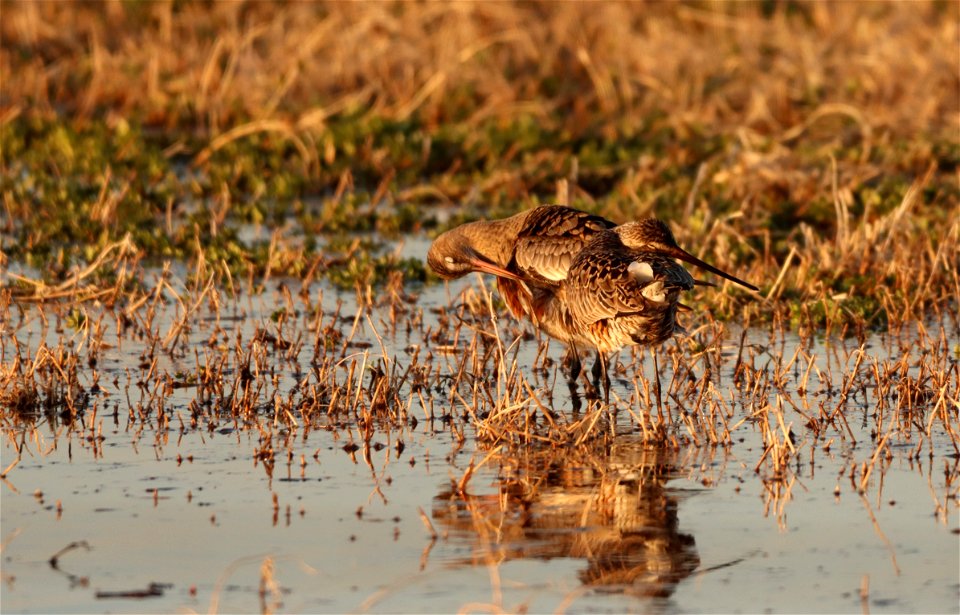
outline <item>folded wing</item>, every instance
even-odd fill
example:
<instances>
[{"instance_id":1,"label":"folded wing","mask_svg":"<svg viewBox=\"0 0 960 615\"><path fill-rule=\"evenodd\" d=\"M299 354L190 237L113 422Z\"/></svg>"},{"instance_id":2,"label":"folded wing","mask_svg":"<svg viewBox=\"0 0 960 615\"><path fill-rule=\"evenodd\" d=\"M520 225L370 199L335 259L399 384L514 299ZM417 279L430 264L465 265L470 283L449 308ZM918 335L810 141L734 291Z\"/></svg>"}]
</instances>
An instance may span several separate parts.
<instances>
[{"instance_id":1,"label":"folded wing","mask_svg":"<svg viewBox=\"0 0 960 615\"><path fill-rule=\"evenodd\" d=\"M602 320L632 316L650 315L676 305L680 291L693 289L695 281L688 272L671 258L653 251L631 251L624 248L614 233L607 233L598 237L579 254L570 268L566 286L570 309L576 320L585 326Z\"/></svg>"},{"instance_id":2,"label":"folded wing","mask_svg":"<svg viewBox=\"0 0 960 615\"><path fill-rule=\"evenodd\" d=\"M563 206L544 206L532 211L526 218L517 238L513 254L513 263L515 271L528 282L554 286L566 278L569 269L577 255L597 234L615 226L613 222L586 212Z\"/></svg>"}]
</instances>

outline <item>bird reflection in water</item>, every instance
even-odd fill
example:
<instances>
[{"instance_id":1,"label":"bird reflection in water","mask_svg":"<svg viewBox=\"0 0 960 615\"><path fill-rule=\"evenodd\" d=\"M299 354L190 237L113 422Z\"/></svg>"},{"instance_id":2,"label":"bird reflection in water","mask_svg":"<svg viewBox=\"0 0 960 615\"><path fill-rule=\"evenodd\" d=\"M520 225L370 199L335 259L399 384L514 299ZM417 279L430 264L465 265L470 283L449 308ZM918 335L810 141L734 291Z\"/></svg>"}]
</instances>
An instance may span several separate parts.
<instances>
[{"instance_id":1,"label":"bird reflection in water","mask_svg":"<svg viewBox=\"0 0 960 615\"><path fill-rule=\"evenodd\" d=\"M469 495L453 485L434 499L433 518L452 538L465 537L473 540L472 554L455 563L471 565L497 563L519 559L579 558L587 564L577 575L585 586L604 591L616 591L647 597L670 597L677 584L698 568L700 562L693 536L678 531L678 494L665 487L668 480L677 475L676 452L653 448L621 436L615 443L587 449L534 452L518 458L497 453L487 464L500 462L499 492L485 495Z\"/></svg>"}]
</instances>

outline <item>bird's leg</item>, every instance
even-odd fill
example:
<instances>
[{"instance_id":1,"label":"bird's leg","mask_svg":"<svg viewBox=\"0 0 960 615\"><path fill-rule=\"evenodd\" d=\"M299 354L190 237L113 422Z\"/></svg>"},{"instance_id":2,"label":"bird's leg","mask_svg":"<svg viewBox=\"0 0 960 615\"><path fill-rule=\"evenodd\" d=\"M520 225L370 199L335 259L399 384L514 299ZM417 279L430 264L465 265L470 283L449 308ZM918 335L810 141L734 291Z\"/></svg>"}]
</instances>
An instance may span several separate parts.
<instances>
[{"instance_id":1,"label":"bird's leg","mask_svg":"<svg viewBox=\"0 0 960 615\"><path fill-rule=\"evenodd\" d=\"M577 381L574 379L570 379L567 384L570 395L572 407L572 413L575 418L580 416L579 415L582 405L581 399L579 393Z\"/></svg>"},{"instance_id":2,"label":"bird's leg","mask_svg":"<svg viewBox=\"0 0 960 615\"><path fill-rule=\"evenodd\" d=\"M593 376L592 378L588 377L584 371L580 373L584 375L583 382L583 387L588 400L592 401L592 400L600 398L599 379L597 375L600 369L595 362L593 368L590 372Z\"/></svg>"},{"instance_id":3,"label":"bird's leg","mask_svg":"<svg viewBox=\"0 0 960 615\"><path fill-rule=\"evenodd\" d=\"M662 424L664 420L662 406L661 389L661 385L658 362L658 356L656 346L652 350L655 375L655 390L657 402L658 417Z\"/></svg>"},{"instance_id":4,"label":"bird's leg","mask_svg":"<svg viewBox=\"0 0 960 615\"><path fill-rule=\"evenodd\" d=\"M611 382L609 377L607 360L605 354L598 350L596 360L592 369L592 373L594 380L594 385L598 390L603 388L605 397L605 403L609 404L609 399Z\"/></svg>"},{"instance_id":5,"label":"bird's leg","mask_svg":"<svg viewBox=\"0 0 960 615\"><path fill-rule=\"evenodd\" d=\"M570 344L562 359L561 365L567 376L568 389L570 393L574 417L578 415L581 408L581 400L579 394L577 381L582 371L582 366L576 346Z\"/></svg>"},{"instance_id":6,"label":"bird's leg","mask_svg":"<svg viewBox=\"0 0 960 615\"><path fill-rule=\"evenodd\" d=\"M570 346L562 359L562 366L568 373L568 378L570 382L575 382L581 373L582 365L577 350L575 346Z\"/></svg>"},{"instance_id":7,"label":"bird's leg","mask_svg":"<svg viewBox=\"0 0 960 615\"><path fill-rule=\"evenodd\" d=\"M604 380L605 398L605 402L609 407L610 403L610 397L611 381L608 370L609 368L607 358L603 355L601 360L603 365L602 370Z\"/></svg>"},{"instance_id":8,"label":"bird's leg","mask_svg":"<svg viewBox=\"0 0 960 615\"><path fill-rule=\"evenodd\" d=\"M598 351L591 371L593 379L593 384L599 388L600 384L600 380L602 373L603 368L602 363L602 354Z\"/></svg>"}]
</instances>

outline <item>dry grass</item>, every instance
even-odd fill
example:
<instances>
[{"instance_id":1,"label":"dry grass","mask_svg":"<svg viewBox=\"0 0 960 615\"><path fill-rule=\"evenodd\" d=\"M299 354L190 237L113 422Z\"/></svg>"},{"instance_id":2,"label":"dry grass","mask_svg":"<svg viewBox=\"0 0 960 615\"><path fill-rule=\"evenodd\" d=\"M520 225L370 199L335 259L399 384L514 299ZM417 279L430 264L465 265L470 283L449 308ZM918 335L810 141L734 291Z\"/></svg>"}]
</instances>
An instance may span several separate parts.
<instances>
[{"instance_id":1,"label":"dry grass","mask_svg":"<svg viewBox=\"0 0 960 615\"><path fill-rule=\"evenodd\" d=\"M374 304L360 291L354 307L340 297L334 307L318 285L300 294L276 284L268 308L254 306L255 296L228 297L196 270L188 283L165 271L110 304L44 301L12 305L8 290L1 294L0 429L16 455L0 478L15 493L19 456L43 457L69 442L72 455L103 457L104 428L122 431L133 446L161 447L190 433L244 432L254 443L252 463L272 480L306 479L320 461L321 449L304 452L311 431L325 431L322 441L371 470L371 499L382 498L389 464L418 462L404 444L428 438L433 448L449 441L450 487L435 498L422 568L435 542L454 532L474 536L467 557L450 564L484 566L490 571L491 601L463 608L516 611L524 605L504 604L499 565L516 558L576 558L585 562L578 575L583 584L566 597L571 603L591 591L625 591L644 598L665 597L701 567L695 541L680 529L677 493L664 485L681 474L708 487L734 479L758 481L762 512L786 531L789 504L813 467L838 469L836 496L860 498L881 540L887 541L873 512L888 469L909 464L929 483L933 516L948 525L960 496L960 380L952 322L876 335L867 340L796 336L776 324L744 336L713 320L660 348L660 375L653 374L647 350L624 355L613 371L614 403L608 407L590 399L575 411L552 353L542 349L531 366L520 358L519 347L537 343L512 320L500 319L485 286L469 286L436 314L418 306L419 298L400 292L382 294ZM263 613L281 609L271 557L262 558L258 599ZM290 525L292 512L273 491L273 523ZM38 328L51 333L40 347L32 346ZM393 585L368 598L366 606L390 595ZM476 451L467 465L455 461L459 451ZM218 581L210 604L214 609L222 586Z\"/></svg>"},{"instance_id":2,"label":"dry grass","mask_svg":"<svg viewBox=\"0 0 960 615\"><path fill-rule=\"evenodd\" d=\"M763 296L751 301L724 288L699 297L693 305L745 325L768 317L781 336L788 321L807 339L817 330L862 340L868 327L884 323L957 322L960 238L955 169L940 147L957 143L957 58L936 52L956 40L956 6L828 3L777 5L770 15L753 4L313 4L215 3L211 5L160 3L138 5L14 3L3 12L4 121L139 122L179 136L189 129L207 144L193 156L199 166L226 144L264 130L293 142L309 176L347 150L332 126L352 114L418 123L427 133L530 115L577 140L593 134L614 142L652 121L680 143L721 138L730 142L710 154L665 148L667 163L696 170L676 233L694 252L763 285ZM308 297L320 256L299 277L306 306L285 289L281 313L247 340L215 331L201 348L185 345L205 304L218 315L224 292L236 293L240 283L197 233L191 282L173 287L168 263L158 279L148 280L129 236L103 246L54 285L12 274L7 302L71 300L71 306L50 308L81 335L94 366L109 321L145 340L139 379L147 392L129 405L131 415L152 411L169 421L163 398L173 386L196 386L191 425L205 414L250 420L267 410L278 424L311 424L319 415L357 426L356 441L368 446L377 428L404 424L415 401L428 422L440 420L463 443L469 424L481 441L493 444L585 442L613 424L596 403L576 418L553 416L555 372L548 361L531 373L517 362L523 340L512 321L498 321L496 300L482 286L430 325L406 362L391 354L380 335L424 324L398 271L384 293L357 279L358 313L323 317L323 297ZM783 404L797 408L814 439L853 437L842 425L843 412L793 400L786 371L753 371L754 351L740 345L733 398L714 379L727 365L716 349L726 329L706 314L688 342L667 348L662 396L639 366L624 372L631 395L615 405L638 410L632 420L648 442L730 446L737 407L761 430L766 448L757 465L782 478L797 452ZM951 435L955 377L941 360L950 343L945 333L931 345L942 350L895 369L861 356L853 372L833 373L814 390L808 380L816 362L800 349L787 364L805 366L799 390L817 396L842 386L841 408L857 388L873 388L879 408L934 402L931 421L916 435L923 444L937 419ZM86 400L75 382L83 359L64 343L58 350L9 348L3 399L24 411L60 403L74 416ZM661 161L644 156L626 163L598 209L619 220L651 212L656 197L642 198L644 180L663 171ZM305 258L274 233L262 279L248 269L247 290L265 289L277 260ZM864 202L862 188L888 172L913 178L904 193ZM557 199L590 199L564 151ZM92 208L107 225L119 222L109 169ZM195 374L160 377L163 355L194 359ZM770 194L783 194L800 222L783 229ZM287 392L265 375L291 368L301 384ZM826 205L828 228L804 222L803 210ZM366 311L382 295L390 318L378 326ZM228 191L210 222L212 237L232 206ZM175 302L175 314L160 326L154 319L163 300ZM82 302L102 301L109 310L92 320ZM402 200L399 187L382 181L384 199ZM360 155L381 157L383 178L393 173L386 151ZM372 348L354 339L361 329L375 336ZM719 208L706 194L733 200L733 208ZM309 374L297 358L313 349ZM8 212L24 211L7 195ZM338 193L352 189L352 180L338 183ZM176 155L193 142L181 139ZM304 323L289 316L312 314Z\"/></svg>"},{"instance_id":3,"label":"dry grass","mask_svg":"<svg viewBox=\"0 0 960 615\"><path fill-rule=\"evenodd\" d=\"M217 242L243 205L227 175L204 203L210 217L189 229L190 257L144 264L157 254L124 233L122 200L135 179L98 168L88 213L102 231L77 263L53 254L38 277L6 271L0 295L0 427L17 451L49 452L65 432L94 456L101 455L103 420L124 424L134 440L229 426L258 435L254 461L269 473L304 474L310 461L296 447L310 430L323 430L379 480L372 458L381 449L399 461L413 432L448 433L455 453L474 440L483 456L450 480L450 515L434 511L440 523L477 529L476 561L490 565L514 556L491 528L522 532L516 516L529 507L553 505L558 526L588 517L598 532L562 543L567 553L623 551L643 561L625 574L593 560L584 581L596 585L632 583L659 562L605 533L617 523L658 526L676 558L640 590L661 596L692 570L662 485L684 456L722 457L748 437L761 445L738 456L763 486L765 512L782 525L801 465L838 457L844 489L864 497L880 490L893 458L919 466L944 461L942 490L932 489L936 517L946 524L960 489L960 450L960 373L956 359L960 301L960 123L960 67L955 53L960 11L955 3L777 3L768 17L759 3L172 3L16 3L3 4L0 113L5 127L47 122L121 130L130 122L164 135L163 160L186 160L199 177L214 168L219 156L245 140L280 141L305 183L301 196L330 192L322 207L349 218L351 194L374 208L417 204L416 214L435 216L452 201L465 207L452 216L495 215L555 197L622 221L652 212L673 220L679 241L701 257L763 287L750 299L726 286L696 296L688 335L660 347L657 374L646 349L623 354L613 370L614 403L572 402L551 352L542 344L531 366L521 356L537 340L520 324L506 317L486 285L475 283L434 311L417 304L430 287L414 285L396 268L376 287L368 271L356 276L353 297L314 283L321 269L348 269L360 259L359 239L341 255L310 251L275 228L259 269L238 277ZM16 178L41 171L56 177L58 165L22 169L4 156L2 233L43 234ZM402 141L416 135L422 167L355 126L393 121ZM478 496L471 481L480 466L497 464L505 478L497 498ZM158 216L137 223L174 235L183 225L170 202L151 203ZM544 473L558 467L589 468L597 479L551 488ZM425 171L448 133L468 135L437 171ZM623 468L643 477L650 510L621 506L635 491ZM277 608L271 561L263 561L261 610ZM696 478L709 487L721 472L704 462ZM270 315L251 306L258 293L276 302ZM120 357L125 369L106 376L105 359ZM405 164L424 173L404 179ZM505 608L496 593L489 608Z\"/></svg>"},{"instance_id":4,"label":"dry grass","mask_svg":"<svg viewBox=\"0 0 960 615\"><path fill-rule=\"evenodd\" d=\"M297 193L277 197L288 216L300 196L333 193L320 214L300 220L304 228L322 230L334 219L357 217L350 196L378 205L417 203L413 216L430 222L438 204L461 202L470 215L494 215L555 198L589 208L620 222L652 213L674 220L681 242L698 254L762 286L762 302L727 292L696 304L725 319L779 318L799 326L839 330L909 322L936 311L955 310L960 292L956 254L960 251L960 64L953 53L960 16L953 3L572 3L290 3L16 3L3 10L0 70L6 75L0 105L4 126L29 126L40 120L77 126L105 124L120 135L133 123L162 135L163 156L207 168L218 150L247 139L296 159ZM213 267L227 269L217 227L234 223L239 202L263 208L264 187L245 193L236 167L233 180L210 185L210 227L180 229L170 204L193 197L186 183L168 202L148 204L179 249L201 259L208 243ZM242 246L241 270L307 277L360 259L354 248L338 258L312 252L276 231L264 256ZM136 179L112 177L108 167L89 216L123 237L123 202ZM5 192L6 228L31 228L36 204L20 189ZM6 186L17 186L24 169L5 157ZM369 211L374 228L393 228L397 221ZM153 238L138 235L139 248L156 256ZM28 173L57 173L54 160ZM369 262L348 275L371 278ZM97 234L86 260L106 245ZM38 226L27 238L47 237ZM229 161L248 155L231 150Z\"/></svg>"},{"instance_id":5,"label":"dry grass","mask_svg":"<svg viewBox=\"0 0 960 615\"><path fill-rule=\"evenodd\" d=\"M533 366L522 364L520 347L536 343L512 321L499 321L490 292L469 286L453 308L427 317L415 305L419 298L397 292L369 304L360 292L354 314L329 309L321 293L292 295L282 284L277 290L278 308L244 327L231 324L246 319L238 304L195 273L192 289L164 273L150 292L134 291L126 298L97 306L63 302L44 302L5 311L0 388L6 426L16 432L40 418L79 426L95 446L100 437L97 417L105 412L110 390L124 399L123 411L130 425L216 430L224 422L261 430L257 459L271 469L299 429L326 429L345 439L344 449L368 459L380 436L402 441L404 432L424 421L429 430L447 430L461 447L470 436L488 448L561 450L634 433L640 442L674 449L732 447L745 429L760 435L763 446L753 469L771 483L789 482L795 462L818 447L862 445L863 428L850 428L855 416L869 423L874 452L862 465L851 466L851 482L862 492L894 443L910 442L912 460L933 452L942 437L960 454L960 376L955 359L954 321L942 320L933 331L921 325L884 336L882 352L866 352L867 339L835 339L825 346L807 333L796 339L781 327L771 326L767 343L730 332L725 324L713 320L660 348L660 374L653 373L648 349L624 354L613 369L613 402L609 407L564 385L559 367L542 347ZM136 369L128 369L125 385L116 374L108 384L98 367L131 343L136 350ZM60 330L55 347L45 342L34 348L20 340L21 333L40 324ZM409 340L404 352L395 348L397 338ZM114 418L121 412L118 397L113 397ZM470 474L459 481L465 493Z\"/></svg>"},{"instance_id":6,"label":"dry grass","mask_svg":"<svg viewBox=\"0 0 960 615\"><path fill-rule=\"evenodd\" d=\"M132 8L116 1L103 3L10 3L3 15L5 107L34 112L90 118L105 112L119 118L138 117L158 126L197 125L214 136L248 122L251 130L274 131L312 145L328 118L347 109L361 108L401 121L415 113L437 123L531 113L546 118L560 108L570 129L598 120L614 125L668 109L676 126L738 126L748 150L751 140L765 135L790 142L813 130L825 138L864 139L865 153L893 138L924 132L957 130L957 59L946 52L956 40L958 15L956 4L844 3L778 4L768 18L756 3L541 3L519 4L289 3L194 3L150 2Z\"/></svg>"}]
</instances>

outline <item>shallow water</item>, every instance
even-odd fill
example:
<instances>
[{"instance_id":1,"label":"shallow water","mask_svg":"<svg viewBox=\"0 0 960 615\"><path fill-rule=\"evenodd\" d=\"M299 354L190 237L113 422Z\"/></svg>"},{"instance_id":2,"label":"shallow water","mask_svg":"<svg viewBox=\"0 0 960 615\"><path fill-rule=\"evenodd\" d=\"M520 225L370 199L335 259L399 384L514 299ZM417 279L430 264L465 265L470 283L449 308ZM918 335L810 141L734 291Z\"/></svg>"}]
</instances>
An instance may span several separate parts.
<instances>
[{"instance_id":1,"label":"shallow water","mask_svg":"<svg viewBox=\"0 0 960 615\"><path fill-rule=\"evenodd\" d=\"M151 379L138 387L145 341L117 335L109 317L102 360L98 410L69 421L48 413L23 421L5 411L0 465L8 470L2 489L2 611L7 612L157 612L188 611L381 612L526 611L617 612L957 612L960 593L957 503L959 462L947 428L958 425L954 406L942 425L930 409L916 422L932 424L926 441L910 430L894 431L874 467L877 418L868 388L853 394L844 421L813 437L799 411L786 410L797 451L779 474L771 472L760 428L733 382L741 334L723 328L714 382L731 409L729 446L697 445L676 415L674 445L647 445L633 415L645 413L635 393L654 378L650 361L625 351L614 379L617 414L601 413L594 430L614 434L556 446L493 445L478 438L460 398L429 386L418 395L404 387L401 421L376 422L367 441L357 421L328 416L292 425L261 405L254 417L202 414L196 426L190 424L195 387L179 385L164 399L164 413L149 405L154 384L194 370L202 352L233 352L238 333L246 345L284 302L273 281L265 294L222 303L219 320L205 303L185 333L191 353L161 355ZM371 365L388 357L401 370L426 352L450 381L476 333L468 326L442 335L436 309L484 298L475 278L422 290L394 331L388 307L373 308L357 319L355 298L318 287L309 290L330 322L356 332L349 356L361 363L359 381L373 383ZM537 339L513 341L522 328L503 316L496 326L507 352L560 420L572 416L573 403L557 369L560 348L544 351L554 362L543 369ZM857 341L818 340L807 347L814 364L809 408L834 407ZM42 342L77 346L83 337L26 306L6 317L24 358L35 356ZM778 355L784 362L805 342L793 335L754 329L743 338L758 369ZM297 395L298 370L309 373L312 339L290 360L273 365L276 397ZM870 360L894 359L912 340L877 336L866 341ZM178 317L176 301L169 301L154 325L162 337ZM288 331L292 340L309 319L306 306ZM761 389L766 403L777 404L778 391ZM661 379L671 381L672 364L662 360ZM498 388L500 374L480 374ZM10 364L13 346L6 344L4 362ZM675 356L691 356L678 341ZM89 390L89 369L80 372ZM873 475L860 483L868 464Z\"/></svg>"}]
</instances>

